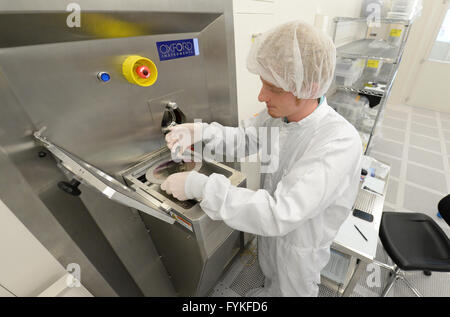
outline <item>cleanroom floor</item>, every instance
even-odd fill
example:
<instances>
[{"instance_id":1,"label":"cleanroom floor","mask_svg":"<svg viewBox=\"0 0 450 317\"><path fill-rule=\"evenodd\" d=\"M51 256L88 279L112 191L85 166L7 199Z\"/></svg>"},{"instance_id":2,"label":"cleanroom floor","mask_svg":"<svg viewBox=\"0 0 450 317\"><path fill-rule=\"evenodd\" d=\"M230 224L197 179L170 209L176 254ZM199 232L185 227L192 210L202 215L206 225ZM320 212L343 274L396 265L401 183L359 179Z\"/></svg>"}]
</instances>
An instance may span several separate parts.
<instances>
[{"instance_id":1,"label":"cleanroom floor","mask_svg":"<svg viewBox=\"0 0 450 317\"><path fill-rule=\"evenodd\" d=\"M419 212L426 213L438 223L450 238L450 227L441 219L437 217L437 202L450 193L450 114L404 105L387 105L374 140L374 145L370 155L391 165L391 172L384 210L403 212ZM245 251L237 257L210 293L211 297L242 296L249 290L263 284L264 278L257 262L256 238ZM432 276L426 276L421 272L406 273L408 280L425 296L450 296L450 274L433 272ZM370 288L366 282L371 272L365 272L360 278L351 296L356 297L375 297L380 296L388 278L386 270L381 269L381 285ZM390 292L388 296L399 297L407 297L415 295L399 280ZM379 242L376 258L379 262L391 263ZM336 293L320 285L319 297L335 297Z\"/></svg>"},{"instance_id":2,"label":"cleanroom floor","mask_svg":"<svg viewBox=\"0 0 450 317\"><path fill-rule=\"evenodd\" d=\"M391 172L384 210L415 212L422 212L433 218L450 237L450 227L441 219L437 217L437 204L444 197L450 193L450 113L446 113L402 105L393 106L389 105L386 109L384 117L376 134L375 142L370 155L391 165Z\"/></svg>"}]
</instances>

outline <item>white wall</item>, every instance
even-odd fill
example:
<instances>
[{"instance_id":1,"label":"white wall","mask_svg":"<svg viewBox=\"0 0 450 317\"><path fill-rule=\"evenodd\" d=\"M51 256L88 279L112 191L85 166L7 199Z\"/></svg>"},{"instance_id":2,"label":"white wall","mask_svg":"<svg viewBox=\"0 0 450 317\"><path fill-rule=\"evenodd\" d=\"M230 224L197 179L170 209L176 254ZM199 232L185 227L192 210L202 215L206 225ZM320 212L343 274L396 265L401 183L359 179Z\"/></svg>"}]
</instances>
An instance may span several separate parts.
<instances>
[{"instance_id":1,"label":"white wall","mask_svg":"<svg viewBox=\"0 0 450 317\"><path fill-rule=\"evenodd\" d=\"M250 117L264 108L264 104L258 103L257 98L261 84L258 77L248 72L246 68L246 60L252 41L252 35L264 32L274 26L282 23L294 20L302 20L311 24L315 23L317 15L322 16L327 16L330 23L326 29L332 30L332 19L336 16L344 16L355 17L360 15L362 0L252 0L233 0L234 10L234 20L237 74L237 85L238 101L239 121L244 120Z\"/></svg>"},{"instance_id":2,"label":"white wall","mask_svg":"<svg viewBox=\"0 0 450 317\"><path fill-rule=\"evenodd\" d=\"M416 20L411 29L399 68L397 76L394 82L388 102L390 104L405 104L408 96L410 92L410 88L413 84L420 65L421 60L427 49L424 43L424 31L429 29L429 24L433 22L429 20L432 12L431 8L433 2L439 0L425 0L423 3L424 7L420 18Z\"/></svg>"},{"instance_id":3,"label":"white wall","mask_svg":"<svg viewBox=\"0 0 450 317\"><path fill-rule=\"evenodd\" d=\"M300 19L309 23L314 24L315 16L317 14L329 16L333 17L338 16L342 16L355 17L360 15L362 0L318 0L314 1L306 0L277 0L275 12L279 23L285 22L291 20Z\"/></svg>"},{"instance_id":4,"label":"white wall","mask_svg":"<svg viewBox=\"0 0 450 317\"><path fill-rule=\"evenodd\" d=\"M450 64L436 61L429 60L429 54L432 50L437 35L440 29L442 21L447 11L449 0L446 3L441 0L423 0L423 9L421 17L413 24L411 31L399 69L388 103L391 104L406 104L412 106L427 108L431 110L445 112L450 112L450 90L448 89L450 81Z\"/></svg>"}]
</instances>

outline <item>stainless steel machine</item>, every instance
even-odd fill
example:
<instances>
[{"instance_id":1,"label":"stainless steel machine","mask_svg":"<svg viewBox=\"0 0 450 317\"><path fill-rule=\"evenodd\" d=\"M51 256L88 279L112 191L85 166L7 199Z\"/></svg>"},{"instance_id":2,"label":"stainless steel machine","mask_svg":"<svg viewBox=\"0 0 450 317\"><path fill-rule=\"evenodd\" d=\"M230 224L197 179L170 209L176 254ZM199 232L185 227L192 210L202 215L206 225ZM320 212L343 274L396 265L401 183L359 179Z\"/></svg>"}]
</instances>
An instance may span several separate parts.
<instances>
[{"instance_id":1,"label":"stainless steel machine","mask_svg":"<svg viewBox=\"0 0 450 317\"><path fill-rule=\"evenodd\" d=\"M63 266L76 262L81 268L81 282L93 294L99 296L205 296L248 238L219 221L212 221L201 209L197 201L180 202L160 189L160 180L154 172L163 169L167 175L174 171L195 169L204 174L222 173L236 186L245 186L245 177L234 165L211 162L181 165L170 162L170 153L165 146L164 135L168 127L199 118L206 122L216 121L226 125L237 125L237 115L232 2L219 0L79 1L75 11L56 0L36 3L21 0L0 4L0 159L0 198ZM79 19L79 26L70 23L72 18Z\"/></svg>"}]
</instances>

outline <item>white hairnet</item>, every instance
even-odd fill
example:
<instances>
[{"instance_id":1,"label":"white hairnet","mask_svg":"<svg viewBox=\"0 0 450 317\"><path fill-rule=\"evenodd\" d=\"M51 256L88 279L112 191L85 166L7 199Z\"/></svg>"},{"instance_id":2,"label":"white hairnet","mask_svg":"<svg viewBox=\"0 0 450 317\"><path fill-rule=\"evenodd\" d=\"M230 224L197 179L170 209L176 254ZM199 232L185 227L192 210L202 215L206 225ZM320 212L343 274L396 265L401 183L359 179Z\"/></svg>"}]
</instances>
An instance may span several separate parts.
<instances>
[{"instance_id":1,"label":"white hairnet","mask_svg":"<svg viewBox=\"0 0 450 317\"><path fill-rule=\"evenodd\" d=\"M247 61L247 67L249 71L260 76L265 80L276 86L294 94L298 99L313 99L321 97L327 92L334 77L334 72L336 61L336 48L330 37L320 30L306 23L294 21L276 27L257 37L250 51Z\"/></svg>"}]
</instances>

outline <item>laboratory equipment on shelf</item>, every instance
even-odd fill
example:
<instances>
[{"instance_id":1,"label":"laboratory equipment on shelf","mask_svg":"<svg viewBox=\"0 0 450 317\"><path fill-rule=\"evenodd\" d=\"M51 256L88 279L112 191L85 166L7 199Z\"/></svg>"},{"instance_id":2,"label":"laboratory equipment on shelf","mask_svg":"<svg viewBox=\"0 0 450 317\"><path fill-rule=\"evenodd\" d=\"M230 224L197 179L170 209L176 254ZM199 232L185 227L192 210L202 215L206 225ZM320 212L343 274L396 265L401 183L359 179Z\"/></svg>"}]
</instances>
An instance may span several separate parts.
<instances>
[{"instance_id":1,"label":"laboratory equipment on shelf","mask_svg":"<svg viewBox=\"0 0 450 317\"><path fill-rule=\"evenodd\" d=\"M366 66L366 73L367 75L372 77L375 78L378 76L383 65L383 62L378 60L368 60Z\"/></svg>"},{"instance_id":2,"label":"laboratory equipment on shelf","mask_svg":"<svg viewBox=\"0 0 450 317\"><path fill-rule=\"evenodd\" d=\"M391 27L389 31L389 36L387 42L391 45L395 47L399 47L401 44L403 39L403 35L404 29L401 27L395 25Z\"/></svg>"},{"instance_id":3,"label":"laboratory equipment on shelf","mask_svg":"<svg viewBox=\"0 0 450 317\"><path fill-rule=\"evenodd\" d=\"M346 86L350 86L354 84L360 77L364 69L364 60L360 59L355 60L347 58L338 58L336 62L335 78L336 84Z\"/></svg>"},{"instance_id":4,"label":"laboratory equipment on shelf","mask_svg":"<svg viewBox=\"0 0 450 317\"><path fill-rule=\"evenodd\" d=\"M422 4L422 0L392 0L391 10L388 12L387 17L393 19L401 19L410 20L420 15L421 11L423 7Z\"/></svg>"},{"instance_id":5,"label":"laboratory equipment on shelf","mask_svg":"<svg viewBox=\"0 0 450 317\"><path fill-rule=\"evenodd\" d=\"M338 91L327 99L328 104L336 110L340 114L359 130L361 124L361 120L365 119L363 115L364 108L369 107L369 102L367 98L359 95L355 93L351 93L343 91Z\"/></svg>"}]
</instances>

